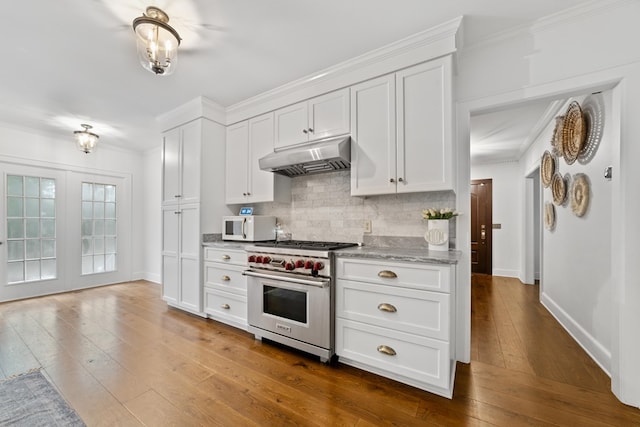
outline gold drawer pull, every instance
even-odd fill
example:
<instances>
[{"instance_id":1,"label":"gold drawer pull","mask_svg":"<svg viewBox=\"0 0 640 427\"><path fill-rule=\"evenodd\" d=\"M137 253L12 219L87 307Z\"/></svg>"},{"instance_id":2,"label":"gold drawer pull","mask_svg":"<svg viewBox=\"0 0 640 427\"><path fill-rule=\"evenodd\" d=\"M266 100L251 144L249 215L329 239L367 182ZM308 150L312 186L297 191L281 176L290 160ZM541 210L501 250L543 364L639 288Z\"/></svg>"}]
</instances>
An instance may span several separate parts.
<instances>
[{"instance_id":1,"label":"gold drawer pull","mask_svg":"<svg viewBox=\"0 0 640 427\"><path fill-rule=\"evenodd\" d=\"M380 303L377 308L381 311L383 311L393 313L397 312L397 310L395 306L391 304L385 303Z\"/></svg>"},{"instance_id":2,"label":"gold drawer pull","mask_svg":"<svg viewBox=\"0 0 640 427\"><path fill-rule=\"evenodd\" d=\"M222 258L224 260L229 260L232 258L228 255L223 255Z\"/></svg>"},{"instance_id":3,"label":"gold drawer pull","mask_svg":"<svg viewBox=\"0 0 640 427\"><path fill-rule=\"evenodd\" d=\"M397 355L396 354L396 351L392 348L388 346L384 345L381 345L377 347L377 351L386 355L393 356Z\"/></svg>"},{"instance_id":4,"label":"gold drawer pull","mask_svg":"<svg viewBox=\"0 0 640 427\"><path fill-rule=\"evenodd\" d=\"M221 307L221 308L226 310L230 309L230 305L225 303L226 304L222 304Z\"/></svg>"},{"instance_id":5,"label":"gold drawer pull","mask_svg":"<svg viewBox=\"0 0 640 427\"><path fill-rule=\"evenodd\" d=\"M221 278L222 281L229 281L232 279L229 276L225 275L224 274Z\"/></svg>"},{"instance_id":6,"label":"gold drawer pull","mask_svg":"<svg viewBox=\"0 0 640 427\"><path fill-rule=\"evenodd\" d=\"M397 274L392 271L388 270L383 270L378 273L378 275L379 277L384 278L397 278Z\"/></svg>"}]
</instances>

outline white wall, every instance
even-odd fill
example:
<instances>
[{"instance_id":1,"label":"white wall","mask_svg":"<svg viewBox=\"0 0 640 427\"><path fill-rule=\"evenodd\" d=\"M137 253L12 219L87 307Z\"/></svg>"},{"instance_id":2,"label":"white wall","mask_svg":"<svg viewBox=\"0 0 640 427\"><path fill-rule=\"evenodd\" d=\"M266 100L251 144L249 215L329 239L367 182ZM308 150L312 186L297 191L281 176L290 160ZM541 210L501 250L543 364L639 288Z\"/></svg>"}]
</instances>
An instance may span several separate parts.
<instances>
[{"instance_id":1,"label":"white wall","mask_svg":"<svg viewBox=\"0 0 640 427\"><path fill-rule=\"evenodd\" d=\"M612 141L612 162L615 174L611 184L613 211L617 214L611 228L610 253L601 255L611 259L612 322L610 327L612 391L624 402L640 407L640 340L637 339L637 327L640 323L640 262L640 248L636 243L640 235L640 223L636 220L640 208L640 198L637 194L637 184L640 180L640 168L635 164L640 157L640 119L640 97L628 95L640 93L640 54L635 43L640 37L640 27L636 22L640 12L640 1L605 1L588 2L584 9L553 16L526 30L466 49L459 53L457 82L458 180L457 194L460 210L468 207L468 160L469 118L472 113L504 106L525 100L583 94L594 89L614 88L611 118L621 126L614 127ZM468 293L470 273L461 265L458 286L461 293ZM468 224L458 222L458 236L469 236ZM595 306L591 316L599 316L601 308ZM561 216L559 225L568 223ZM574 294L572 298L579 299L581 294ZM581 263L573 265L578 270Z\"/></svg>"},{"instance_id":2,"label":"white wall","mask_svg":"<svg viewBox=\"0 0 640 427\"><path fill-rule=\"evenodd\" d=\"M591 184L591 195L589 209L583 217L579 218L574 215L568 202L563 205L556 206L556 226L553 231L543 230L543 275L541 281L541 301L605 371L610 372L611 364L612 296L611 268L612 182L603 178L603 169L612 163L613 127L617 124L611 114L611 91L605 91L601 96L605 109L605 119L604 134L595 156L587 165L576 162L569 166L562 158L556 164L556 168L562 175L584 173L589 177ZM549 150L555 121L552 121L528 149L521 161L521 176L538 165L543 152ZM543 188L543 203L552 202L551 188ZM579 97L578 101L582 102L584 97Z\"/></svg>"},{"instance_id":3,"label":"white wall","mask_svg":"<svg viewBox=\"0 0 640 427\"><path fill-rule=\"evenodd\" d=\"M514 161L490 164L472 165L471 170L471 179L492 179L492 224L501 224L501 229L492 229L492 274L497 276L520 277L520 259L522 223L521 218L522 192L520 186L520 177L518 163Z\"/></svg>"},{"instance_id":4,"label":"white wall","mask_svg":"<svg viewBox=\"0 0 640 427\"><path fill-rule=\"evenodd\" d=\"M111 148L105 142L107 138L101 138L97 150L90 154L86 154L76 149L71 131L67 139L23 129L17 129L5 124L0 124L0 157L3 162L44 167L103 175L109 175L123 177L131 183L130 203L131 207L131 221L125 227L130 235L130 242L127 254L127 262L119 265L119 279L130 280L135 277L135 272L142 271L144 262L142 254L145 247L142 212L144 208L142 180L142 156L136 152L119 148ZM99 274L92 279L100 280Z\"/></svg>"}]
</instances>

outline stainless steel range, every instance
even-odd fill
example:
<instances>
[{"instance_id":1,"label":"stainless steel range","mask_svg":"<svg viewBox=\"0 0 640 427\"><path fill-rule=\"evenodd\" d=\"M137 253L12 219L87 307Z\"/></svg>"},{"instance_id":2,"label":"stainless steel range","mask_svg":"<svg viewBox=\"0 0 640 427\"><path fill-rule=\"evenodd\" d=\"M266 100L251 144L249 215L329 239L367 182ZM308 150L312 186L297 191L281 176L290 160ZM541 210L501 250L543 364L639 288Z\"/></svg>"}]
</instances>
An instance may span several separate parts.
<instances>
[{"instance_id":1,"label":"stainless steel range","mask_svg":"<svg viewBox=\"0 0 640 427\"><path fill-rule=\"evenodd\" d=\"M244 272L247 277L248 330L258 339L266 338L318 356L323 363L329 361L334 354L334 282L335 278L334 263L334 250L358 245L353 243L299 241L259 242L247 248L249 269Z\"/></svg>"}]
</instances>

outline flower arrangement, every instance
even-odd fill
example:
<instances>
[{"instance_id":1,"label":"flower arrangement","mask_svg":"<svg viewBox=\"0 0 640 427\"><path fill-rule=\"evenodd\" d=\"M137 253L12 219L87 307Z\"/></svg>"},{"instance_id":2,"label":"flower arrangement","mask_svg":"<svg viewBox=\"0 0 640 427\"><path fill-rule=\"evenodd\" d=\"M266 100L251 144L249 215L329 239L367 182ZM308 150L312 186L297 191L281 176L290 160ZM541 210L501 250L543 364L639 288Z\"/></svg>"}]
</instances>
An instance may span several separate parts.
<instances>
[{"instance_id":1,"label":"flower arrangement","mask_svg":"<svg viewBox=\"0 0 640 427\"><path fill-rule=\"evenodd\" d=\"M445 208L439 209L430 208L422 211L423 219L445 219L447 220L459 215L459 213L453 209L449 208Z\"/></svg>"}]
</instances>

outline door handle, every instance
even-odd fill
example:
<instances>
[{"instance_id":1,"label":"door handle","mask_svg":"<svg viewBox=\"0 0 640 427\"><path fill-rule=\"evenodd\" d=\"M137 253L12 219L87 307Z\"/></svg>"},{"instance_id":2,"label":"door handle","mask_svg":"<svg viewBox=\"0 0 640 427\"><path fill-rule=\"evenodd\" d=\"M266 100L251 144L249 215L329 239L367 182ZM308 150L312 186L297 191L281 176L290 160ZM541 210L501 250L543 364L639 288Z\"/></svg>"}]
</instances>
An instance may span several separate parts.
<instances>
[{"instance_id":1,"label":"door handle","mask_svg":"<svg viewBox=\"0 0 640 427\"><path fill-rule=\"evenodd\" d=\"M377 308L381 311L389 312L392 313L397 312L397 310L395 306L391 304L385 303L380 303Z\"/></svg>"},{"instance_id":2,"label":"door handle","mask_svg":"<svg viewBox=\"0 0 640 427\"><path fill-rule=\"evenodd\" d=\"M388 270L383 270L378 273L378 275L379 277L384 278L397 278L397 274L392 271Z\"/></svg>"},{"instance_id":3,"label":"door handle","mask_svg":"<svg viewBox=\"0 0 640 427\"><path fill-rule=\"evenodd\" d=\"M381 345L377 347L377 351L386 355L393 356L394 356L397 354L395 350L391 347L385 345Z\"/></svg>"},{"instance_id":4,"label":"door handle","mask_svg":"<svg viewBox=\"0 0 640 427\"><path fill-rule=\"evenodd\" d=\"M481 239L484 240L486 239L486 232L487 231L483 230L481 232Z\"/></svg>"}]
</instances>

